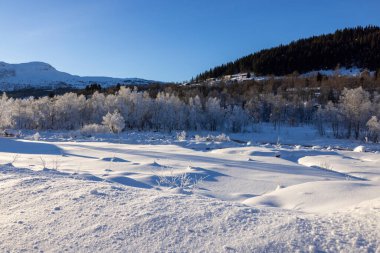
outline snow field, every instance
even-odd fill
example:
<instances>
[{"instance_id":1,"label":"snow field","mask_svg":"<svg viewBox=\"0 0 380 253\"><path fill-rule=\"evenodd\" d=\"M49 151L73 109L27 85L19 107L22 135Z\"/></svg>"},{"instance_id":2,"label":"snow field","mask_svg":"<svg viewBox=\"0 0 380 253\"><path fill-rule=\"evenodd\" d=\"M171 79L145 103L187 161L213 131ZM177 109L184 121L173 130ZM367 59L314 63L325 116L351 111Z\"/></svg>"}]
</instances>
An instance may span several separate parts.
<instances>
[{"instance_id":1,"label":"snow field","mask_svg":"<svg viewBox=\"0 0 380 253\"><path fill-rule=\"evenodd\" d=\"M86 138L63 136L53 133L40 133L40 141L11 138L0 138L0 193L0 251L54 252L58 251L87 252L276 252L378 252L380 248L380 154L375 152L353 152L354 146L346 141L322 139L312 142L313 136L305 130L305 138L298 141L292 132L285 132L280 139L287 143L260 144L260 138L265 141L265 131L255 136L239 134L229 137L243 142L227 141L217 142L201 137L177 140L169 135L160 133L127 133ZM377 150L376 144L365 149ZM207 136L206 132L198 135Z\"/></svg>"},{"instance_id":2,"label":"snow field","mask_svg":"<svg viewBox=\"0 0 380 253\"><path fill-rule=\"evenodd\" d=\"M160 252L164 251L179 252L311 252L317 251L332 252L376 252L379 242L379 215L369 217L355 212L318 215L273 208L251 208L237 203L229 202L193 195L173 194L165 191L147 190L104 182L98 182L47 171L34 171L3 166L0 171L1 175L0 188L3 196L8 196L5 202L3 198L0 210L0 251L54 252L58 251L81 252L102 252L106 251L121 252Z\"/></svg>"}]
</instances>

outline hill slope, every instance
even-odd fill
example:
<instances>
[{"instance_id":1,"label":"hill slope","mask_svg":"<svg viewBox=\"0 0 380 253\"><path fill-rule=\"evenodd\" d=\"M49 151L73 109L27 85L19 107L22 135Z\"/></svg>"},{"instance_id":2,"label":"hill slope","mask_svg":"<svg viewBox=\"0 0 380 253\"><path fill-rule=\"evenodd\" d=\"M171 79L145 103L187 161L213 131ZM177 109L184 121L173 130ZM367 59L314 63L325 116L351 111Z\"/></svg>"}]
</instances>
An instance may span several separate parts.
<instances>
[{"instance_id":1,"label":"hill slope","mask_svg":"<svg viewBox=\"0 0 380 253\"><path fill-rule=\"evenodd\" d=\"M122 78L100 77L82 77L59 71L47 63L39 62L35 62L16 64L9 64L4 62L0 62L0 90L5 91L14 90L31 87L38 88L43 88L47 87L52 88L66 87L83 88L87 85L93 83L98 83L105 87L115 85L118 83L123 84L148 84L154 82L152 81L136 78Z\"/></svg>"},{"instance_id":2,"label":"hill slope","mask_svg":"<svg viewBox=\"0 0 380 253\"><path fill-rule=\"evenodd\" d=\"M378 70L380 67L380 27L370 26L338 30L332 34L322 35L298 40L286 45L282 45L273 48L262 50L258 52L241 58L237 60L214 68L201 74L196 77L196 81L244 72L253 72L257 75L286 75L294 72L305 73L311 71L333 69L338 66L350 68L352 67L365 68L372 70Z\"/></svg>"}]
</instances>

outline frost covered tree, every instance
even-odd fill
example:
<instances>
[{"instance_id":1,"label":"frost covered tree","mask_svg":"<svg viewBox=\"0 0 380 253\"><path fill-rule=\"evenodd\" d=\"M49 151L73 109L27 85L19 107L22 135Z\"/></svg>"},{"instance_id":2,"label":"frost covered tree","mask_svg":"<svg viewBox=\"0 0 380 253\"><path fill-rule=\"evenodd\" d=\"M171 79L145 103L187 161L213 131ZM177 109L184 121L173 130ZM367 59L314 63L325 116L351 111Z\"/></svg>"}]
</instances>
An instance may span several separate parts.
<instances>
[{"instance_id":1,"label":"frost covered tree","mask_svg":"<svg viewBox=\"0 0 380 253\"><path fill-rule=\"evenodd\" d=\"M103 121L102 124L107 127L109 128L110 132L115 133L120 133L125 127L125 121L123 117L118 111L114 111L113 113L109 113L109 112L103 117Z\"/></svg>"},{"instance_id":2,"label":"frost covered tree","mask_svg":"<svg viewBox=\"0 0 380 253\"><path fill-rule=\"evenodd\" d=\"M257 123L262 121L263 120L262 116L263 112L263 104L259 99L259 97L257 97L249 99L245 106L245 109L248 114L249 114L253 121Z\"/></svg>"},{"instance_id":3,"label":"frost covered tree","mask_svg":"<svg viewBox=\"0 0 380 253\"><path fill-rule=\"evenodd\" d=\"M319 109L315 115L316 117L316 124L320 132L324 132L324 124L330 124L333 135L339 138L353 138L357 139L366 137L372 139L372 140L378 138L376 134L377 121L380 107L380 98L377 94L373 94L372 99L370 94L361 87L354 89L344 89L337 104L330 101L322 108Z\"/></svg>"},{"instance_id":4,"label":"frost covered tree","mask_svg":"<svg viewBox=\"0 0 380 253\"><path fill-rule=\"evenodd\" d=\"M188 124L187 122L188 129L195 130L199 130L204 129L203 124L205 120L201 101L198 95L197 94L194 98L190 97L188 107Z\"/></svg>"},{"instance_id":5,"label":"frost covered tree","mask_svg":"<svg viewBox=\"0 0 380 253\"><path fill-rule=\"evenodd\" d=\"M372 142L377 142L379 141L380 133L380 122L376 116L372 116L368 121L366 124L366 125L368 128L368 136L369 140L374 141Z\"/></svg>"},{"instance_id":6,"label":"frost covered tree","mask_svg":"<svg viewBox=\"0 0 380 253\"><path fill-rule=\"evenodd\" d=\"M284 116L285 106L286 104L284 100L281 95L271 96L271 95L267 97L267 101L269 105L270 104L271 111L270 116L270 121L273 125L274 129L275 129L279 128L281 124L284 120Z\"/></svg>"},{"instance_id":7,"label":"frost covered tree","mask_svg":"<svg viewBox=\"0 0 380 253\"><path fill-rule=\"evenodd\" d=\"M247 113L239 106L228 107L226 118L226 127L229 131L236 132L242 132L248 124L249 120L249 117Z\"/></svg>"},{"instance_id":8,"label":"frost covered tree","mask_svg":"<svg viewBox=\"0 0 380 253\"><path fill-rule=\"evenodd\" d=\"M86 104L85 112L83 116L84 116L84 120L88 123L93 123L100 124L102 121L103 116L107 113L106 102L105 103L106 98L104 94L96 91L91 97L91 98L87 99Z\"/></svg>"},{"instance_id":9,"label":"frost covered tree","mask_svg":"<svg viewBox=\"0 0 380 253\"><path fill-rule=\"evenodd\" d=\"M343 136L343 129L344 119L343 115L339 109L335 104L330 101L329 101L325 107L326 108L319 108L316 114L316 122L318 130L322 136L325 132L324 126L327 122L330 126L334 137L338 137L339 138Z\"/></svg>"},{"instance_id":10,"label":"frost covered tree","mask_svg":"<svg viewBox=\"0 0 380 253\"><path fill-rule=\"evenodd\" d=\"M368 92L359 87L355 89L344 89L340 98L340 107L342 112L346 119L347 128L346 137L349 138L354 134L355 139L358 139L362 128L364 127L369 117L370 107L371 109L371 104L370 97Z\"/></svg>"},{"instance_id":11,"label":"frost covered tree","mask_svg":"<svg viewBox=\"0 0 380 253\"><path fill-rule=\"evenodd\" d=\"M3 93L0 100L0 128L4 129L7 128L12 127L12 114L14 109L13 104L14 100L7 97L6 93Z\"/></svg>"},{"instance_id":12,"label":"frost covered tree","mask_svg":"<svg viewBox=\"0 0 380 253\"><path fill-rule=\"evenodd\" d=\"M83 118L82 116L85 110L86 99L83 95L79 96L74 93L67 93L61 96L57 96L53 105L54 115L53 113L54 120L52 128L55 129L66 129L71 130L80 128L83 124Z\"/></svg>"},{"instance_id":13,"label":"frost covered tree","mask_svg":"<svg viewBox=\"0 0 380 253\"><path fill-rule=\"evenodd\" d=\"M213 98L209 98L206 103L205 106L207 123L206 123L208 130L215 131L221 128L222 128L221 123L222 121L223 123L224 114L224 110L220 105L220 99L219 99L215 97Z\"/></svg>"},{"instance_id":14,"label":"frost covered tree","mask_svg":"<svg viewBox=\"0 0 380 253\"><path fill-rule=\"evenodd\" d=\"M167 93L162 92L157 95L157 97L154 102L152 118L152 123L157 130L163 130L168 131L184 129L186 128L187 109L185 105L177 96L171 95Z\"/></svg>"}]
</instances>

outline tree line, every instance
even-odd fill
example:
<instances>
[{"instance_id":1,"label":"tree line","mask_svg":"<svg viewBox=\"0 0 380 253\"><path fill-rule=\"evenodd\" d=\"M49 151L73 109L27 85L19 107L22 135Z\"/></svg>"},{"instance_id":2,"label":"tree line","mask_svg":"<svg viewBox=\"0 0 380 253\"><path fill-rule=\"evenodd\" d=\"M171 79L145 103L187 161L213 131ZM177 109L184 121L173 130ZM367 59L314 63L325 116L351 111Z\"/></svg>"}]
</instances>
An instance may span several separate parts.
<instances>
[{"instance_id":1,"label":"tree line","mask_svg":"<svg viewBox=\"0 0 380 253\"><path fill-rule=\"evenodd\" d=\"M352 138L379 141L380 127L380 78L364 74L360 77L346 77L342 76L303 78L292 76L280 79L273 78L261 81L232 82L222 82L212 85L208 83L184 86L176 85L156 85L131 88L122 86L101 93L96 88L92 94L67 93L63 95L49 96L38 98L10 98L4 93L0 100L0 128L43 130L77 130L81 129L85 132L118 132L129 129L163 131L192 130L196 131L201 130L237 132L249 131L256 123L270 122L274 129L286 125L294 126L313 123L321 134L331 134L338 138Z\"/></svg>"}]
</instances>

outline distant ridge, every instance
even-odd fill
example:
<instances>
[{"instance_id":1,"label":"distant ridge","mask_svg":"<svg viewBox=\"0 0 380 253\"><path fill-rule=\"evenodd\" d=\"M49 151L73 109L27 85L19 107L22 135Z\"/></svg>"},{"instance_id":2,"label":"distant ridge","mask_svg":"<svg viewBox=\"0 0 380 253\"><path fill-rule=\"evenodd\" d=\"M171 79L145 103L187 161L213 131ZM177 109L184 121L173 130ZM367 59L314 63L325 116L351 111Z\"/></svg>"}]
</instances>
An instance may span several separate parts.
<instances>
[{"instance_id":1,"label":"distant ridge","mask_svg":"<svg viewBox=\"0 0 380 253\"><path fill-rule=\"evenodd\" d=\"M47 63L41 62L34 62L15 64L11 64L3 62L0 62L0 90L3 91L17 90L25 88L49 88L53 89L66 87L75 88L83 88L90 84L95 83L99 84L104 87L107 87L119 84L124 85L146 85L154 82L154 81L137 78L123 78L101 77L93 77L87 76L83 77L59 71Z\"/></svg>"},{"instance_id":2,"label":"distant ridge","mask_svg":"<svg viewBox=\"0 0 380 253\"><path fill-rule=\"evenodd\" d=\"M217 78L225 75L229 75L247 72L252 72L257 76L270 75L282 76L296 72L301 74L313 71L334 69L338 66L348 68L356 67L359 68L366 68L370 70L376 70L380 69L380 27L375 26L359 27L353 28L347 28L342 30L338 30L334 33L325 35L315 36L306 39L302 39L292 42L287 45L282 45L257 52L228 63L216 67L196 76L195 81L201 81L210 78Z\"/></svg>"}]
</instances>

